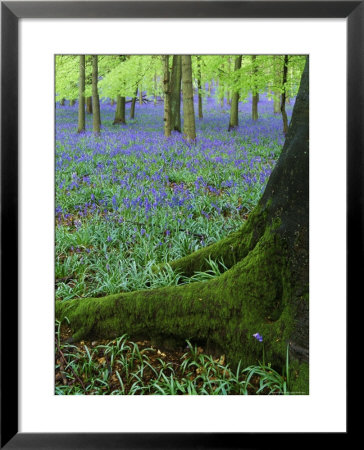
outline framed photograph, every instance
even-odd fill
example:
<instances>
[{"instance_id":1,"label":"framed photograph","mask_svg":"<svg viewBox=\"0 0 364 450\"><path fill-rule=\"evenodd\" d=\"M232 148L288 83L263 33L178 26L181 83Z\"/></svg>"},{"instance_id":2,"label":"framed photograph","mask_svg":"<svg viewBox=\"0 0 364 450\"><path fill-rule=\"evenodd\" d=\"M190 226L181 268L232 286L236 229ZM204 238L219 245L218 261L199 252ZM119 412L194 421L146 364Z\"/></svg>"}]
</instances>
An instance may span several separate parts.
<instances>
[{"instance_id":1,"label":"framed photograph","mask_svg":"<svg viewBox=\"0 0 364 450\"><path fill-rule=\"evenodd\" d=\"M1 446L5 448L195 448L234 448L253 447L278 433L347 432L347 305L361 272L363 185L362 181L363 5L360 1L225 2L155 1L73 2L8 2L1 3L1 420Z\"/></svg>"}]
</instances>

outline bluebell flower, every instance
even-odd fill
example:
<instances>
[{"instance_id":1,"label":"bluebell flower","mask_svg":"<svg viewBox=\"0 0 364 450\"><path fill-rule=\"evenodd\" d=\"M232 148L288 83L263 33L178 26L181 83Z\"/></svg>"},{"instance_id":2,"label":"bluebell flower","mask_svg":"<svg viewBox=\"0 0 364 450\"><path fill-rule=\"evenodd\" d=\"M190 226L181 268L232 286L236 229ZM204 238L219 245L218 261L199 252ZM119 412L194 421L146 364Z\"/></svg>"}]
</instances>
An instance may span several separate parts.
<instances>
[{"instance_id":1,"label":"bluebell flower","mask_svg":"<svg viewBox=\"0 0 364 450\"><path fill-rule=\"evenodd\" d=\"M254 335L253 333L253 337L255 337L259 342L263 342L263 338L259 333L255 333Z\"/></svg>"}]
</instances>

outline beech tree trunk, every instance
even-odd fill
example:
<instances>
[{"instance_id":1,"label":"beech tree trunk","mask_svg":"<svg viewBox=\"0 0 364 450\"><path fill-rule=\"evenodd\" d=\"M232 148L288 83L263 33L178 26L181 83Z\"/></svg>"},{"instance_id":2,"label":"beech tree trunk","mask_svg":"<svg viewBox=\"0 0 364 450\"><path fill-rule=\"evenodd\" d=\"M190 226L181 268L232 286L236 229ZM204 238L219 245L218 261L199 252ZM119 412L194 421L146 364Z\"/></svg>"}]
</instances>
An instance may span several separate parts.
<instances>
[{"instance_id":1,"label":"beech tree trunk","mask_svg":"<svg viewBox=\"0 0 364 450\"><path fill-rule=\"evenodd\" d=\"M239 97L239 93L237 90L236 92L232 92L231 104L230 113L230 118L228 130L229 131L237 127L238 125L238 113ZM242 60L242 56L240 56L242 55L236 56L235 61L234 70L236 71L240 69L241 68Z\"/></svg>"},{"instance_id":2,"label":"beech tree trunk","mask_svg":"<svg viewBox=\"0 0 364 450\"><path fill-rule=\"evenodd\" d=\"M86 98L86 111L88 114L92 114L93 111L92 106L92 96L90 96Z\"/></svg>"},{"instance_id":3,"label":"beech tree trunk","mask_svg":"<svg viewBox=\"0 0 364 450\"><path fill-rule=\"evenodd\" d=\"M117 95L116 104L116 108L115 115L113 123L114 125L120 123L124 124L126 123L125 112L125 97L121 96L122 95Z\"/></svg>"},{"instance_id":4,"label":"beech tree trunk","mask_svg":"<svg viewBox=\"0 0 364 450\"><path fill-rule=\"evenodd\" d=\"M135 92L135 96L133 98L131 102L130 115L130 119L134 119L135 115L135 107L138 91L138 87Z\"/></svg>"},{"instance_id":5,"label":"beech tree trunk","mask_svg":"<svg viewBox=\"0 0 364 450\"><path fill-rule=\"evenodd\" d=\"M199 119L203 119L202 99L202 95L201 76L201 57L199 56L197 56L197 77L198 97L198 115Z\"/></svg>"},{"instance_id":6,"label":"beech tree trunk","mask_svg":"<svg viewBox=\"0 0 364 450\"><path fill-rule=\"evenodd\" d=\"M169 59L169 55L163 55L163 71L164 77L163 81L164 99L164 133L165 137L169 137L171 134L171 101L170 82Z\"/></svg>"},{"instance_id":7,"label":"beech tree trunk","mask_svg":"<svg viewBox=\"0 0 364 450\"><path fill-rule=\"evenodd\" d=\"M92 98L93 120L93 132L98 135L100 132L101 119L100 114L100 105L98 91L98 55L92 55Z\"/></svg>"},{"instance_id":8,"label":"beech tree trunk","mask_svg":"<svg viewBox=\"0 0 364 450\"><path fill-rule=\"evenodd\" d=\"M85 131L85 55L80 55L79 58L79 94L78 101L79 99L78 108L78 133L81 133Z\"/></svg>"},{"instance_id":9,"label":"beech tree trunk","mask_svg":"<svg viewBox=\"0 0 364 450\"><path fill-rule=\"evenodd\" d=\"M192 76L192 72L191 55L182 55L182 81L183 103L184 129L184 136L187 141L191 141L196 139L195 122L194 108L193 95Z\"/></svg>"},{"instance_id":10,"label":"beech tree trunk","mask_svg":"<svg viewBox=\"0 0 364 450\"><path fill-rule=\"evenodd\" d=\"M256 75L257 71L256 62L256 55L252 55L252 61L253 67L252 76L253 80L252 101L252 120L256 121L257 119L258 121L258 105L259 95L257 91L256 82Z\"/></svg>"},{"instance_id":11,"label":"beech tree trunk","mask_svg":"<svg viewBox=\"0 0 364 450\"><path fill-rule=\"evenodd\" d=\"M181 55L174 55L173 58L171 78L170 82L171 102L171 128L176 131L181 132L181 86L182 70Z\"/></svg>"},{"instance_id":12,"label":"beech tree trunk","mask_svg":"<svg viewBox=\"0 0 364 450\"><path fill-rule=\"evenodd\" d=\"M275 369L282 370L288 345L290 358L291 378L290 391L308 394L308 303L309 289L308 266L308 231L309 205L308 201L309 159L309 107L308 64L307 60L289 128L281 155L270 177L266 188L257 206L239 230L218 242L171 263L172 267L187 276L208 269L206 259L222 260L229 269L220 276L209 281L112 295L102 298L87 298L56 302L56 317L60 320L67 317L73 330L75 340L100 337L113 338L126 333L133 338L148 337L159 341L162 345L181 344L189 339L209 349L217 349L225 354L232 367L240 360L243 368L262 359L262 345L251 336L258 331L264 338L265 362L270 362ZM162 264L155 270L163 270Z\"/></svg>"},{"instance_id":13,"label":"beech tree trunk","mask_svg":"<svg viewBox=\"0 0 364 450\"><path fill-rule=\"evenodd\" d=\"M288 130L288 120L286 111L285 107L286 103L286 89L287 77L288 59L288 55L284 55L283 75L282 86L283 90L281 98L281 110L283 122L283 131L285 135L287 134Z\"/></svg>"}]
</instances>

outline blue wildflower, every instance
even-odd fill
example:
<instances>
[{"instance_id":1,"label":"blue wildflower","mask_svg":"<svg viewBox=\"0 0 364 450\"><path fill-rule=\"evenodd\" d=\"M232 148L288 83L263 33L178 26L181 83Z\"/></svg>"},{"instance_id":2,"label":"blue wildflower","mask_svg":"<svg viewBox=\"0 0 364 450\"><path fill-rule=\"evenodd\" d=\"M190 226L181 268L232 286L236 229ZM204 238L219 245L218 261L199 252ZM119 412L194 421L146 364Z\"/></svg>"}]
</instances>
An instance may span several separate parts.
<instances>
[{"instance_id":1,"label":"blue wildflower","mask_svg":"<svg viewBox=\"0 0 364 450\"><path fill-rule=\"evenodd\" d=\"M253 333L253 337L255 337L259 342L263 342L263 338L259 333L255 333L254 335Z\"/></svg>"}]
</instances>

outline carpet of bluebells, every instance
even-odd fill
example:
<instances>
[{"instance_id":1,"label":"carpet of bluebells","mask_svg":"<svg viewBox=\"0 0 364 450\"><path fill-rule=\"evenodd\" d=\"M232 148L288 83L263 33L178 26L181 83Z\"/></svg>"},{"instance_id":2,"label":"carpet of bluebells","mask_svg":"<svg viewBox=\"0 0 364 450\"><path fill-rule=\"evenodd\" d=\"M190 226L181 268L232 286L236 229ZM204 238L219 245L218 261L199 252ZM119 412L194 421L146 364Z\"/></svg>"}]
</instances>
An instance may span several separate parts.
<instances>
[{"instance_id":1,"label":"carpet of bluebells","mask_svg":"<svg viewBox=\"0 0 364 450\"><path fill-rule=\"evenodd\" d=\"M204 119L196 119L197 141L188 144L178 132L173 133L171 138L165 139L163 131L163 102L159 100L155 106L152 100L136 107L135 119L128 120L130 103L127 104L127 125L113 125L115 107L104 101L101 106L102 133L96 137L92 132L92 116L87 114L86 133L77 134L77 105L56 106L55 180L56 200L56 298L64 300L81 297L96 297L113 293L183 283L182 277L171 270L162 274L154 273L152 269L155 264L177 259L218 240L240 227L259 199L282 148L284 140L281 114L273 114L273 102L261 94L259 105L259 121L251 121L251 101L239 105L239 128L228 133L229 105L221 105L212 97L204 99ZM292 114L293 101L287 108L288 117Z\"/></svg>"}]
</instances>

